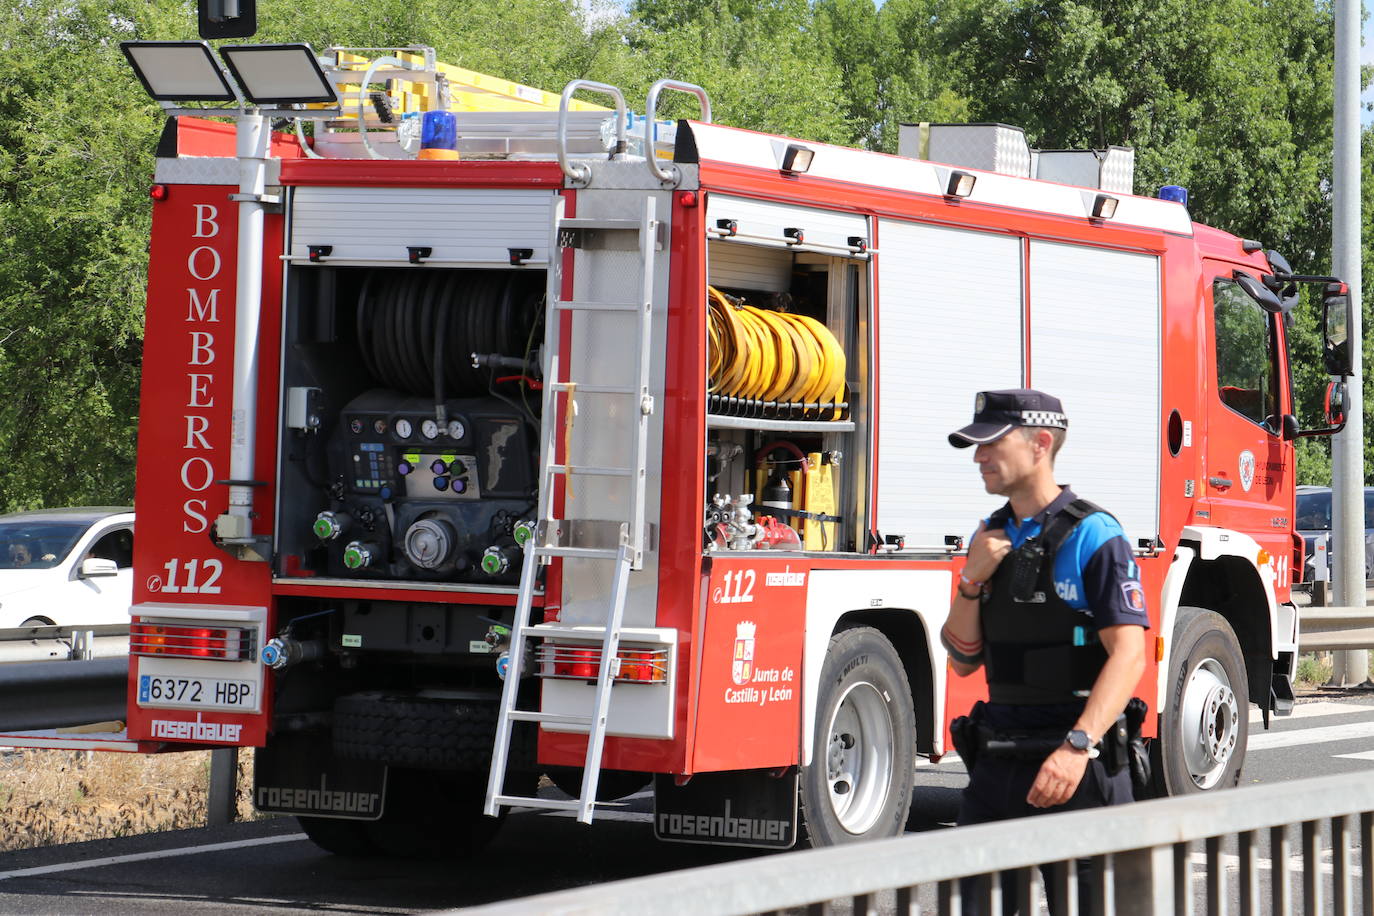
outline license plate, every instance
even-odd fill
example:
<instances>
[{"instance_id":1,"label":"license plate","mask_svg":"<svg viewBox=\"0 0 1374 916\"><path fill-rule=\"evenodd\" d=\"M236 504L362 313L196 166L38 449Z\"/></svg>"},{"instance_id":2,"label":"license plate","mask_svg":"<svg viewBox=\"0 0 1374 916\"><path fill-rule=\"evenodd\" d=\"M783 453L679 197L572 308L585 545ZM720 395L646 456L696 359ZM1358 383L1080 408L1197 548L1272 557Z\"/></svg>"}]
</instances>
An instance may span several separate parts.
<instances>
[{"instance_id":1,"label":"license plate","mask_svg":"<svg viewBox=\"0 0 1374 916\"><path fill-rule=\"evenodd\" d=\"M257 708L256 685L252 680L229 678L162 676L144 674L139 677L138 703L142 706L239 710Z\"/></svg>"}]
</instances>

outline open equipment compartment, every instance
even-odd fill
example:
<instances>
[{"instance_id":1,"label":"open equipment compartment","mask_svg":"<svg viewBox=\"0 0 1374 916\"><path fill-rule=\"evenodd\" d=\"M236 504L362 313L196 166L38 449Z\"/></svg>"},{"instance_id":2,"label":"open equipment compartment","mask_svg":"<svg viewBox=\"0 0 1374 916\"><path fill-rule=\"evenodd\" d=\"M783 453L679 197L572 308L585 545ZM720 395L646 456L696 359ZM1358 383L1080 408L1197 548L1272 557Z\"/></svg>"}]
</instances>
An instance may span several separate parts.
<instances>
[{"instance_id":1,"label":"open equipment compartment","mask_svg":"<svg viewBox=\"0 0 1374 916\"><path fill-rule=\"evenodd\" d=\"M280 461L278 576L514 585L519 576L519 543L535 516L540 398L530 391L538 376L546 272L541 269L482 269L417 266L336 266L293 265L288 272L283 371L284 423Z\"/></svg>"},{"instance_id":2,"label":"open equipment compartment","mask_svg":"<svg viewBox=\"0 0 1374 916\"><path fill-rule=\"evenodd\" d=\"M729 517L746 504L765 531L761 537L771 549L863 553L869 548L865 503L869 409L869 274L866 220L846 214L826 214L857 221L863 236L845 238L851 245L807 244L803 230L786 228L780 238L746 234L735 221L723 221L707 243L708 400L707 413L707 550L731 549ZM737 202L715 198L713 214ZM756 202L740 202L746 213L767 206ZM739 494L753 495L752 503L744 504ZM733 550L746 546L736 539Z\"/></svg>"}]
</instances>

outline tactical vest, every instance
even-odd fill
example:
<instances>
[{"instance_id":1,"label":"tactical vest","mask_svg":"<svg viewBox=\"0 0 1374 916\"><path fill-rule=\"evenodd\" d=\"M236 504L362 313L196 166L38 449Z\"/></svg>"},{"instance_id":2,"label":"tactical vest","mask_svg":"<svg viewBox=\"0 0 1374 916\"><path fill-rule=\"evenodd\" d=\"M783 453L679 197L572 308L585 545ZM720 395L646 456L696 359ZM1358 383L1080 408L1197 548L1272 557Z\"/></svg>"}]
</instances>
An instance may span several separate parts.
<instances>
[{"instance_id":1,"label":"tactical vest","mask_svg":"<svg viewBox=\"0 0 1374 916\"><path fill-rule=\"evenodd\" d=\"M1045 520L1040 532L1006 555L991 578L981 604L981 620L990 702L1030 706L1069 703L1085 698L1105 663L1106 654L1098 638L1091 615L1072 607L1054 590L1054 557L1061 545L1084 518L1103 509L1083 499L1076 499ZM1009 504L991 515L987 529L1004 528L1012 514Z\"/></svg>"}]
</instances>

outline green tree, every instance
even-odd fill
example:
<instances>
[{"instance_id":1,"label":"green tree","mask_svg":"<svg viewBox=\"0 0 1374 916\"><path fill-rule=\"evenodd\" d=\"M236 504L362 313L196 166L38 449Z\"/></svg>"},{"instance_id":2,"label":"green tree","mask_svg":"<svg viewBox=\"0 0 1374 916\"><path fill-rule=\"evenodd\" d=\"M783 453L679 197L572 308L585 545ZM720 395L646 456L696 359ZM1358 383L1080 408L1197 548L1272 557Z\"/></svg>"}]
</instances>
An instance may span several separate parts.
<instances>
[{"instance_id":1,"label":"green tree","mask_svg":"<svg viewBox=\"0 0 1374 916\"><path fill-rule=\"evenodd\" d=\"M807 0L641 0L631 9L637 21L628 30L629 42L642 71L639 80L628 85L640 98L650 82L665 75L702 85L711 97L715 120L734 126L841 144L852 140L856 128L846 116L841 74L817 36L816 16ZM666 113L695 116L695 102L684 105L679 99L666 97Z\"/></svg>"},{"instance_id":2,"label":"green tree","mask_svg":"<svg viewBox=\"0 0 1374 916\"><path fill-rule=\"evenodd\" d=\"M141 338L152 152L160 122L128 115L147 104L116 44L133 33L135 22L166 19L172 5L123 2L28 3L9 0L0 25L0 199L0 392L0 453L0 508L131 501Z\"/></svg>"}]
</instances>

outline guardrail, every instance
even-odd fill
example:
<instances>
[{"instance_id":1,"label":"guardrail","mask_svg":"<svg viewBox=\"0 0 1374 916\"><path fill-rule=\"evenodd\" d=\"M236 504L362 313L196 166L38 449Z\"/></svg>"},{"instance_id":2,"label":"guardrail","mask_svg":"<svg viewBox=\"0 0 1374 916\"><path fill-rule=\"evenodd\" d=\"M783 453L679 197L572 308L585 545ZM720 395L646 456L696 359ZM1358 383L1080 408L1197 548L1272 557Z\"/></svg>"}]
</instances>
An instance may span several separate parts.
<instances>
[{"instance_id":1,"label":"guardrail","mask_svg":"<svg viewBox=\"0 0 1374 916\"><path fill-rule=\"evenodd\" d=\"M0 665L19 662L32 662L116 657L127 656L130 628L129 624L86 626L46 626L0 629Z\"/></svg>"},{"instance_id":2,"label":"guardrail","mask_svg":"<svg viewBox=\"0 0 1374 916\"><path fill-rule=\"evenodd\" d=\"M1343 607L1307 606L1299 609L1300 624L1299 647L1301 651L1344 650L1374 648L1374 607Z\"/></svg>"},{"instance_id":3,"label":"guardrail","mask_svg":"<svg viewBox=\"0 0 1374 916\"><path fill-rule=\"evenodd\" d=\"M123 720L126 714L129 624L92 626L46 626L0 630L0 731L6 733L84 725L96 722Z\"/></svg>"},{"instance_id":4,"label":"guardrail","mask_svg":"<svg viewBox=\"0 0 1374 916\"><path fill-rule=\"evenodd\" d=\"M1235 843L1239 913L1291 913L1300 894L1303 913L1367 914L1374 910L1374 782L1365 774L1350 774L958 828L954 835L941 831L888 840L788 853L519 899L463 912L501 916L534 913L559 914L748 914L806 907L810 913L825 913L829 902L848 901L853 913L915 912L920 897L930 897L941 915L961 912L960 878L973 878L981 912L1001 913L999 873L1010 870L1022 912L1037 912L1038 867L1050 865L1071 915L1077 911L1073 869L1064 866L1080 858L1093 858L1104 881L1093 907L1094 913L1148 916L1195 912L1194 865L1201 864L1205 913L1225 914L1232 887L1227 875L1232 858L1223 851ZM1322 826L1330 827L1330 898L1327 902ZM1353 847L1357 845L1360 909L1356 905ZM1297 883L1294 879L1292 833L1299 835ZM1267 847L1270 869L1260 867L1260 845ZM1195 856L1192 844L1201 842L1203 852Z\"/></svg>"}]
</instances>

